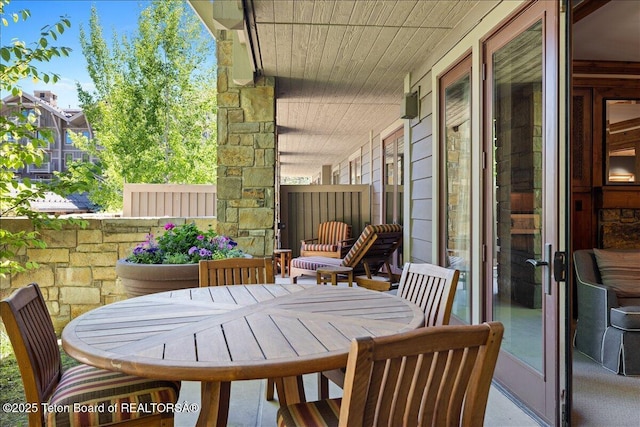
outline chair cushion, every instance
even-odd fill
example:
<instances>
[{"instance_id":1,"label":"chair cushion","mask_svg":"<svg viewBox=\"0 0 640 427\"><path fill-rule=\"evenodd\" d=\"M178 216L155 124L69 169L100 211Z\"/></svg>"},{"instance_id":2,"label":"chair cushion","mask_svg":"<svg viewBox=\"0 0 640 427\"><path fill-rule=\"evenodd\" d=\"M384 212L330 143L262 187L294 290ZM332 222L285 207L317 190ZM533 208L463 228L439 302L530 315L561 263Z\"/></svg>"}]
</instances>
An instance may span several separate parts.
<instances>
[{"instance_id":1,"label":"chair cushion","mask_svg":"<svg viewBox=\"0 0 640 427\"><path fill-rule=\"evenodd\" d=\"M332 244L348 238L349 236L349 227L346 223L334 221L319 224L318 231L318 239L319 243Z\"/></svg>"},{"instance_id":2,"label":"chair cushion","mask_svg":"<svg viewBox=\"0 0 640 427\"><path fill-rule=\"evenodd\" d=\"M332 252L336 252L338 249L338 245L332 244L303 244L300 250L309 251Z\"/></svg>"},{"instance_id":3,"label":"chair cushion","mask_svg":"<svg viewBox=\"0 0 640 427\"><path fill-rule=\"evenodd\" d=\"M292 427L296 426L305 427L325 427L338 426L341 398L329 399L313 402L295 404L279 409L277 415L277 423L278 427Z\"/></svg>"},{"instance_id":4,"label":"chair cushion","mask_svg":"<svg viewBox=\"0 0 640 427\"><path fill-rule=\"evenodd\" d=\"M151 379L127 375L122 373L99 369L88 365L78 365L64 372L57 388L50 398L48 404L53 408L68 408L69 410L57 410L47 413L47 426L78 426L83 425L100 426L131 419L135 419L172 410L164 404L176 404L180 388L180 382ZM81 407L86 410L77 410ZM73 406L77 404L82 406Z\"/></svg>"},{"instance_id":5,"label":"chair cushion","mask_svg":"<svg viewBox=\"0 0 640 427\"><path fill-rule=\"evenodd\" d=\"M356 257L360 256L359 252L365 245L373 234L381 233L402 232L402 226L398 224L380 224L378 225L367 225L357 240L346 255L344 259L343 265L354 267L353 262Z\"/></svg>"},{"instance_id":6,"label":"chair cushion","mask_svg":"<svg viewBox=\"0 0 640 427\"><path fill-rule=\"evenodd\" d=\"M640 297L640 251L626 251L602 250L593 248L594 253L603 284L613 289L619 297Z\"/></svg>"},{"instance_id":7,"label":"chair cushion","mask_svg":"<svg viewBox=\"0 0 640 427\"><path fill-rule=\"evenodd\" d=\"M621 306L623 307L612 308L610 311L610 321L611 325L619 329L630 331L640 331L640 306Z\"/></svg>"},{"instance_id":8,"label":"chair cushion","mask_svg":"<svg viewBox=\"0 0 640 427\"><path fill-rule=\"evenodd\" d=\"M342 261L341 259L316 256L318 257L301 257L295 258L291 260L291 267L294 268L309 270L316 270L321 267L328 266L340 266Z\"/></svg>"}]
</instances>

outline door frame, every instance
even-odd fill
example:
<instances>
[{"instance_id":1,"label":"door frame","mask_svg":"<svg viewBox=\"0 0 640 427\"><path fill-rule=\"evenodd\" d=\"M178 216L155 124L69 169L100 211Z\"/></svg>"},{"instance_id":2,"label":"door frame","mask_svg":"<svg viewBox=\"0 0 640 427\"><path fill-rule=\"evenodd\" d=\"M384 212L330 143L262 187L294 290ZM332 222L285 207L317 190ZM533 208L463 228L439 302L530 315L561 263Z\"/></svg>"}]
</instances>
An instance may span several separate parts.
<instances>
[{"instance_id":1,"label":"door frame","mask_svg":"<svg viewBox=\"0 0 640 427\"><path fill-rule=\"evenodd\" d=\"M543 184L544 189L542 243L551 243L556 251L560 246L559 225L561 207L558 198L560 188L558 151L560 142L558 126L559 120L559 4L555 2L538 1L529 5L514 17L481 40L483 44L483 61L486 77L483 83L483 147L486 164L492 160L492 128L491 124L493 87L490 77L492 69L488 50L495 51L535 23L542 20L543 41L543 133L544 137ZM550 294L543 293L544 360L541 374L505 352L501 352L494 379L508 391L516 396L546 422L556 425L560 423L559 396L558 392L560 369L560 334L559 327L560 309L559 286L552 281ZM484 170L484 213L483 248L484 318L489 321L492 317L493 283L492 261L493 257L493 214L492 185L493 181L489 175L493 170L487 165ZM545 268L552 269L551 260L547 261L551 264Z\"/></svg>"}]
</instances>

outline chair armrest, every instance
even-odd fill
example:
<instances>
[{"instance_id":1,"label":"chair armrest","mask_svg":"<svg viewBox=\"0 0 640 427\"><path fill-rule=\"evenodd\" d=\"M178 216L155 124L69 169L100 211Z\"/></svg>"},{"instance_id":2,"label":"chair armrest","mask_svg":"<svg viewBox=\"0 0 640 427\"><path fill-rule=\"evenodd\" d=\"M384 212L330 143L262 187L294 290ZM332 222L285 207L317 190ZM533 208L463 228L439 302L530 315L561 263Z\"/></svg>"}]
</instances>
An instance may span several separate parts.
<instances>
[{"instance_id":1,"label":"chair armrest","mask_svg":"<svg viewBox=\"0 0 640 427\"><path fill-rule=\"evenodd\" d=\"M319 238L311 238L313 239L309 239L301 240L301 243L302 245L311 243L319 240L317 239Z\"/></svg>"},{"instance_id":2,"label":"chair armrest","mask_svg":"<svg viewBox=\"0 0 640 427\"><path fill-rule=\"evenodd\" d=\"M349 239L342 240L338 242L338 250L340 253L340 258L344 258L346 255L350 250L357 240L357 238L347 238Z\"/></svg>"},{"instance_id":3,"label":"chair armrest","mask_svg":"<svg viewBox=\"0 0 640 427\"><path fill-rule=\"evenodd\" d=\"M615 292L610 288L602 284L592 282L587 280L576 270L577 307L578 315L578 320L575 341L576 348L596 361L601 362L601 355L602 341L605 330L610 324L610 308L618 306L618 299Z\"/></svg>"}]
</instances>

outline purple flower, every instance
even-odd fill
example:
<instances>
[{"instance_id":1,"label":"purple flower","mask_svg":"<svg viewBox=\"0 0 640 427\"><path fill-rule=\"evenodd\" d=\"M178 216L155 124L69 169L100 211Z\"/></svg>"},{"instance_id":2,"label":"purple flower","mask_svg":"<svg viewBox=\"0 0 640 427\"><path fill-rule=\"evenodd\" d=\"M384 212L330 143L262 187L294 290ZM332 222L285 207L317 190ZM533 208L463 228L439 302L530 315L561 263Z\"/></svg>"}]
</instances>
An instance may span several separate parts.
<instances>
[{"instance_id":1,"label":"purple flower","mask_svg":"<svg viewBox=\"0 0 640 427\"><path fill-rule=\"evenodd\" d=\"M198 235L196 238L201 241L204 240L204 236L202 235Z\"/></svg>"},{"instance_id":2,"label":"purple flower","mask_svg":"<svg viewBox=\"0 0 640 427\"><path fill-rule=\"evenodd\" d=\"M188 251L188 254L191 255L192 255L197 251L200 249L196 246L191 247Z\"/></svg>"},{"instance_id":3,"label":"purple flower","mask_svg":"<svg viewBox=\"0 0 640 427\"><path fill-rule=\"evenodd\" d=\"M166 231L171 230L176 227L175 224L171 223L167 223L167 225L166 223L164 227Z\"/></svg>"},{"instance_id":4,"label":"purple flower","mask_svg":"<svg viewBox=\"0 0 640 427\"><path fill-rule=\"evenodd\" d=\"M202 257L207 257L212 255L212 252L204 248L201 248L199 251L199 255Z\"/></svg>"}]
</instances>

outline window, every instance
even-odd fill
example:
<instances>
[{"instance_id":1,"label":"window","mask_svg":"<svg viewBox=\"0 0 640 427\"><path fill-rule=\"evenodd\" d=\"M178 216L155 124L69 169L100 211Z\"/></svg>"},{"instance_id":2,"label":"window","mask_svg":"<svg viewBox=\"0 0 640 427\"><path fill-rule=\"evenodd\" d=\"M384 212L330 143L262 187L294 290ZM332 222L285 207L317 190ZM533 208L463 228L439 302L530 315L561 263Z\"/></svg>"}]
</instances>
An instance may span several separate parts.
<instances>
[{"instance_id":1,"label":"window","mask_svg":"<svg viewBox=\"0 0 640 427\"><path fill-rule=\"evenodd\" d=\"M70 130L66 130L65 133L65 144L68 145L72 145L73 143L72 139L71 138L71 132Z\"/></svg>"},{"instance_id":2,"label":"window","mask_svg":"<svg viewBox=\"0 0 640 427\"><path fill-rule=\"evenodd\" d=\"M84 162L88 162L90 161L90 157L89 154L85 153L83 153L82 156L82 161Z\"/></svg>"},{"instance_id":3,"label":"window","mask_svg":"<svg viewBox=\"0 0 640 427\"><path fill-rule=\"evenodd\" d=\"M404 147L404 135L403 128L385 138L383 142L383 178L385 190L384 194L385 218L385 223L395 223L402 224L402 206Z\"/></svg>"},{"instance_id":4,"label":"window","mask_svg":"<svg viewBox=\"0 0 640 427\"><path fill-rule=\"evenodd\" d=\"M64 156L65 162L65 169L69 167L73 161L73 154L71 153L65 153L65 158Z\"/></svg>"},{"instance_id":5,"label":"window","mask_svg":"<svg viewBox=\"0 0 640 427\"><path fill-rule=\"evenodd\" d=\"M384 190L383 194L384 218L385 223L392 223L403 224L403 178L404 156L404 131L402 128L383 139L383 180ZM401 245L392 258L391 266L397 273L402 269L403 261Z\"/></svg>"},{"instance_id":6,"label":"window","mask_svg":"<svg viewBox=\"0 0 640 427\"><path fill-rule=\"evenodd\" d=\"M442 77L440 83L440 100L441 106L440 117L442 165L441 170L443 184L441 190L443 200L441 214L443 226L440 234L443 262L445 266L460 270L459 284L455 294L452 314L464 323L471 323L470 287L471 243L471 186L472 182L471 157L471 57L469 56Z\"/></svg>"},{"instance_id":7,"label":"window","mask_svg":"<svg viewBox=\"0 0 640 427\"><path fill-rule=\"evenodd\" d=\"M34 124L35 126L39 126L38 119L38 113L35 109L31 108L23 108L21 112L23 117L27 120L27 122Z\"/></svg>"},{"instance_id":8,"label":"window","mask_svg":"<svg viewBox=\"0 0 640 427\"><path fill-rule=\"evenodd\" d=\"M357 184L361 184L361 159L359 155L358 156L349 161L350 179L350 184L354 185Z\"/></svg>"},{"instance_id":9,"label":"window","mask_svg":"<svg viewBox=\"0 0 640 427\"><path fill-rule=\"evenodd\" d=\"M332 171L332 184L335 185L340 184L340 172L339 168L337 168Z\"/></svg>"}]
</instances>

